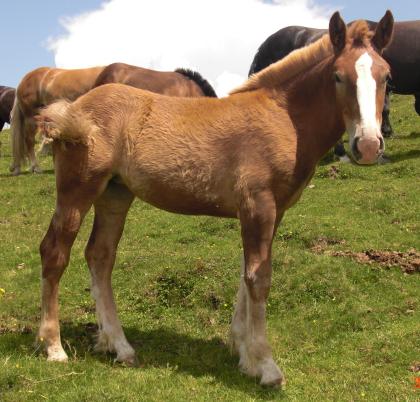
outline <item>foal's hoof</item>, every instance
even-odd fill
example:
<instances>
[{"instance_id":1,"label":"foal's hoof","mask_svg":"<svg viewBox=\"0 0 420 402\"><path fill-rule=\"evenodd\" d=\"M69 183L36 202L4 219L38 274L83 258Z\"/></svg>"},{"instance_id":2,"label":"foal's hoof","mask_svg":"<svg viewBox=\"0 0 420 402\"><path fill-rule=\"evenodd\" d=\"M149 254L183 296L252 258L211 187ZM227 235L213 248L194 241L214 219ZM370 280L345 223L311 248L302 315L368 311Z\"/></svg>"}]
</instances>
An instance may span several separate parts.
<instances>
[{"instance_id":1,"label":"foal's hoof","mask_svg":"<svg viewBox=\"0 0 420 402\"><path fill-rule=\"evenodd\" d=\"M114 362L118 362L128 367L139 367L140 364L138 359L136 355L132 355L134 356L117 356L114 361Z\"/></svg>"},{"instance_id":2,"label":"foal's hoof","mask_svg":"<svg viewBox=\"0 0 420 402\"><path fill-rule=\"evenodd\" d=\"M17 176L20 175L21 171L20 172L20 168L16 167L17 168L11 167L10 168L10 172L11 172L13 176Z\"/></svg>"},{"instance_id":3,"label":"foal's hoof","mask_svg":"<svg viewBox=\"0 0 420 402\"><path fill-rule=\"evenodd\" d=\"M260 384L264 386L276 388L280 388L280 387L284 388L286 383L285 378L282 372L279 368L274 362L273 360L269 360L263 363L262 363L260 368L262 372Z\"/></svg>"},{"instance_id":4,"label":"foal's hoof","mask_svg":"<svg viewBox=\"0 0 420 402\"><path fill-rule=\"evenodd\" d=\"M274 376L267 375L263 375L261 378L260 384L263 386L274 388L280 388L285 389L286 381L284 377L280 371L280 375L272 375Z\"/></svg>"},{"instance_id":5,"label":"foal's hoof","mask_svg":"<svg viewBox=\"0 0 420 402\"><path fill-rule=\"evenodd\" d=\"M48 350L48 354L47 361L58 362L64 362L64 363L68 361L68 357L62 348L61 350L57 349L58 350Z\"/></svg>"}]
</instances>

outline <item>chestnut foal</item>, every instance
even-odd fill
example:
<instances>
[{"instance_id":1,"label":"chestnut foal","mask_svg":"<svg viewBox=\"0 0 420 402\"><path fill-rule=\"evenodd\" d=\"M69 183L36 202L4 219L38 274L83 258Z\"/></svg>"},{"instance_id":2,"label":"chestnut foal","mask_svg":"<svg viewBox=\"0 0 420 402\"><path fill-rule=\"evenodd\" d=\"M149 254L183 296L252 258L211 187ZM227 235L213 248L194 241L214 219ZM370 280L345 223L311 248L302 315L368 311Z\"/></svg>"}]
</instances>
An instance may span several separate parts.
<instances>
[{"instance_id":1,"label":"chestnut foal","mask_svg":"<svg viewBox=\"0 0 420 402\"><path fill-rule=\"evenodd\" d=\"M95 300L99 325L97 349L115 352L117 361L133 364L136 359L135 351L127 341L117 315L111 284L111 274L126 215L135 196L159 208L182 214L202 214L240 219L244 252L244 263L231 331L233 349L239 354L239 368L247 374L261 378L261 384L277 386L284 383L284 376L274 361L266 334L266 304L271 282L271 252L273 237L285 211L297 201L313 174L317 163L347 129L354 158L361 163L374 163L382 152L381 116L389 67L379 54L392 37L393 15L388 11L379 23L375 32L370 32L365 21L357 21L348 29L337 12L331 17L328 34L310 46L299 50L255 75L226 98L170 98L116 83L96 88L72 103L62 101L47 107L38 121L43 134L53 139L57 190L56 209L47 233L40 246L42 262L42 313L39 337L44 341L49 360L66 361L67 356L61 345L58 315L58 294L59 280L69 261L71 248L86 212L94 205L95 215L92 233L86 249L86 257L92 279L92 294Z\"/></svg>"}]
</instances>

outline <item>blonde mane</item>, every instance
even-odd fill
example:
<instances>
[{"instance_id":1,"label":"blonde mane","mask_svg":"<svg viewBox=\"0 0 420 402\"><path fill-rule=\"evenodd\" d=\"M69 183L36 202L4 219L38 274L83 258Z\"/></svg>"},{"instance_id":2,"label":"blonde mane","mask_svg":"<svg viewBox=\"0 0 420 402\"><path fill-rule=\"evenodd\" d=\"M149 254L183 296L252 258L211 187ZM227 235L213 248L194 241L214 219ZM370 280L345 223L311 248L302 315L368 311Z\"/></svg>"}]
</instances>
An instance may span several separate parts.
<instances>
[{"instance_id":1,"label":"blonde mane","mask_svg":"<svg viewBox=\"0 0 420 402\"><path fill-rule=\"evenodd\" d=\"M283 84L295 76L307 70L329 56L333 56L333 49L328 32L317 41L305 47L295 50L283 59L274 63L257 73L252 75L246 82L239 87L231 91L230 94L235 94L255 90L261 88L272 88ZM357 20L347 29L347 42L352 46L367 46L373 34L369 29L367 22L363 20Z\"/></svg>"}]
</instances>

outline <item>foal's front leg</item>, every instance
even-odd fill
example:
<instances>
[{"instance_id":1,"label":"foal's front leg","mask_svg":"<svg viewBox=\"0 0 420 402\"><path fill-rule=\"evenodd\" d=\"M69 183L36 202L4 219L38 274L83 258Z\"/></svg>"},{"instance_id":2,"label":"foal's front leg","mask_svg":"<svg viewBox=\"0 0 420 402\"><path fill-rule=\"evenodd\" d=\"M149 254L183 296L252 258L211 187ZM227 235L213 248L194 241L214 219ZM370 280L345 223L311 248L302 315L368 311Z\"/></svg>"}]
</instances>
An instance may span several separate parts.
<instances>
[{"instance_id":1,"label":"foal's front leg","mask_svg":"<svg viewBox=\"0 0 420 402\"><path fill-rule=\"evenodd\" d=\"M239 354L240 360L239 364L242 371L251 376L261 377L261 384L277 386L285 383L283 374L273 360L271 350L266 335L266 301L270 290L272 269L271 264L271 249L273 237L278 223L275 201L270 193L263 193L255 197L253 206L243 208L240 213L244 251L244 270L241 279L237 305L232 324L232 341Z\"/></svg>"}]
</instances>

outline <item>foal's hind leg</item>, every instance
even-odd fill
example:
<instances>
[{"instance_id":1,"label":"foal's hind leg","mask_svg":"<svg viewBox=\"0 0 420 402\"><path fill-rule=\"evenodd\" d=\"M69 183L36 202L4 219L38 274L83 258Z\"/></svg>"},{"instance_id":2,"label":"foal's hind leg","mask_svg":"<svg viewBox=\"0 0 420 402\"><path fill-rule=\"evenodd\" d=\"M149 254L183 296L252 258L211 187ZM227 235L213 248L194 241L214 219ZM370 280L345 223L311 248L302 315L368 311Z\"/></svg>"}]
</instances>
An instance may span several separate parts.
<instances>
[{"instance_id":1,"label":"foal's hind leg","mask_svg":"<svg viewBox=\"0 0 420 402\"><path fill-rule=\"evenodd\" d=\"M125 186L117 184L111 182L105 191L95 203L95 215L93 229L85 253L92 279L91 290L92 295L96 302L96 309L99 328L97 343L95 349L99 351L109 351L118 353L116 360L132 365L136 363L135 352L126 339L117 314L111 283L111 275L115 260L118 243L122 234L126 216L134 196Z\"/></svg>"},{"instance_id":2,"label":"foal's hind leg","mask_svg":"<svg viewBox=\"0 0 420 402\"><path fill-rule=\"evenodd\" d=\"M38 339L45 344L48 355L48 360L55 361L67 361L67 356L62 347L60 337L60 331L58 317L58 291L60 279L69 261L71 248L78 232L83 219L95 199L103 190L107 180L99 180L94 183L82 183L73 177L65 183L58 178L63 174L57 169L57 206L48 230L40 246L42 265L42 290L41 323L38 335Z\"/></svg>"},{"instance_id":3,"label":"foal's hind leg","mask_svg":"<svg viewBox=\"0 0 420 402\"><path fill-rule=\"evenodd\" d=\"M249 375L261 377L261 384L275 386L284 383L283 374L273 360L271 350L266 337L266 322L265 315L266 305L271 283L271 247L274 234L279 220L277 216L275 202L271 194L267 192L260 194L254 198L252 207L241 209L240 214L245 261L244 272L240 286L238 303L232 324L232 337L240 356L240 369Z\"/></svg>"}]
</instances>

